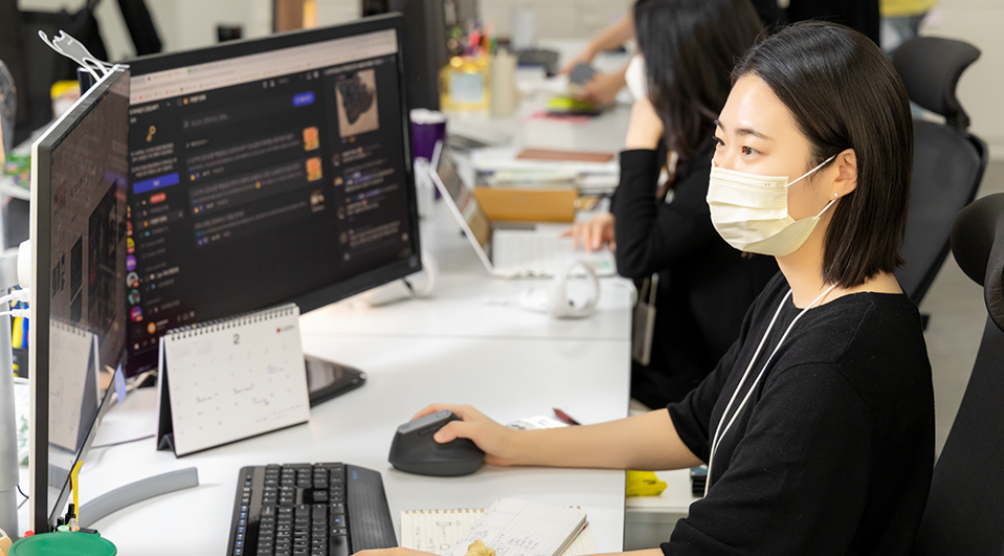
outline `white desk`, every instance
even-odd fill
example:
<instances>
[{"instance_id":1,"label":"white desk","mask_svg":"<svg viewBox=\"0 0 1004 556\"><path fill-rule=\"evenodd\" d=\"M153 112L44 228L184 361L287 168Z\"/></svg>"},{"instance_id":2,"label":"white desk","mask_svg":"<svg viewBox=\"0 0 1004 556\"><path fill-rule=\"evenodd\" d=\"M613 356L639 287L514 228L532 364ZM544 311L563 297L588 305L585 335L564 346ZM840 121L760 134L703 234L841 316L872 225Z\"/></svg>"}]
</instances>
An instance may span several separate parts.
<instances>
[{"instance_id":1,"label":"white desk","mask_svg":"<svg viewBox=\"0 0 1004 556\"><path fill-rule=\"evenodd\" d=\"M610 341L620 343L630 341L630 311L626 310L631 289L630 281L618 278L602 280L597 316L586 319L555 320L543 314L533 313L499 303L514 300L520 292L531 286L546 284L548 280L492 279L443 202L436 202L432 220L422 222L422 248L432 253L442 274L432 297L374 308L350 301L332 305L303 316L302 325L305 334L336 334L343 337L377 334L394 337L447 337L493 339L508 338Z\"/></svg>"},{"instance_id":2,"label":"white desk","mask_svg":"<svg viewBox=\"0 0 1004 556\"><path fill-rule=\"evenodd\" d=\"M117 545L121 554L170 555L181 553L224 554L240 467L270 463L342 461L381 471L395 524L402 509L484 507L502 496L581 506L587 511L599 551L621 551L624 532L624 473L617 471L483 467L475 475L459 478L429 478L394 471L386 460L394 429L429 402L471 403L502 422L547 412L559 406L586 423L626 417L629 385L629 291L624 287L605 286L601 312L587 321L558 322L511 307L486 307L484 295L515 295L527 283L490 279L467 247L471 260L466 263L454 223L427 243L446 262L443 285L436 299L362 311L339 305L303 318L304 351L362 368L369 376L366 386L313 409L307 424L178 459L172 453L155 451L153 440L92 451L81 470L81 502L135 480L179 468L198 466L201 486L162 496L108 516L94 525ZM134 393L106 416L94 444L99 444L151 434L155 427L155 392L150 389Z\"/></svg>"}]
</instances>

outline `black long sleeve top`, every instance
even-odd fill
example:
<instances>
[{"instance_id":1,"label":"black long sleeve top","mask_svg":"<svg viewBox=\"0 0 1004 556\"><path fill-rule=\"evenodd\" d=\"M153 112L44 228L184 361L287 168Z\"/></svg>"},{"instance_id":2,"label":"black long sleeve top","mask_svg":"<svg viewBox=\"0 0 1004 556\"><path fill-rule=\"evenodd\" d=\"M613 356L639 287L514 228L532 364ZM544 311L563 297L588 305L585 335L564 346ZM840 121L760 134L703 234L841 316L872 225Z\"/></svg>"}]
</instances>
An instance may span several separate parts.
<instances>
[{"instance_id":1,"label":"black long sleeve top","mask_svg":"<svg viewBox=\"0 0 1004 556\"><path fill-rule=\"evenodd\" d=\"M679 401L708 374L738 336L743 317L752 302L778 269L774 257L760 256L745 257L722 239L713 226L706 200L714 142L709 139L692 161L678 168L674 195L668 204L655 198L662 157L654 150L628 150L620 154L620 182L613 207L618 272L625 277L640 279L658 272L660 277L656 300L657 311L651 361L647 368L635 364L632 370L632 395L650 407L662 407L671 401Z\"/></svg>"},{"instance_id":2,"label":"black long sleeve top","mask_svg":"<svg viewBox=\"0 0 1004 556\"><path fill-rule=\"evenodd\" d=\"M712 484L707 497L692 504L689 517L678 523L670 541L661 547L667 556L696 555L810 554L815 555L907 555L912 546L930 487L934 457L934 411L932 378L918 310L904 294L853 293L807 311L796 323L758 382L753 381L799 311L785 295L790 289L780 272L756 301L744 321L740 337L706 380L684 400L667 408L682 441L702 460L708 461L711 442L724 411L778 307L784 305L728 416L730 420L739 402L752 387L754 391L726 435L721 438L712 466Z\"/></svg>"}]
</instances>

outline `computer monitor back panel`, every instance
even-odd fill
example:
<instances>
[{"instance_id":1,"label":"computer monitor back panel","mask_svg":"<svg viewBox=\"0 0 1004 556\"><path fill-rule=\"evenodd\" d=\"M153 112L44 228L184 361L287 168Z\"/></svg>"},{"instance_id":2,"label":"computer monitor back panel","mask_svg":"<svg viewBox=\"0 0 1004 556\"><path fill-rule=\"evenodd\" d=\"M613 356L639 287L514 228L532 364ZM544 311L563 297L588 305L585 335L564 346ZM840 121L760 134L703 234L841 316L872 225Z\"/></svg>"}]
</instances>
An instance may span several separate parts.
<instances>
[{"instance_id":1,"label":"computer monitor back panel","mask_svg":"<svg viewBox=\"0 0 1004 556\"><path fill-rule=\"evenodd\" d=\"M404 39L411 60L406 69L406 74L410 109L421 108L432 110L440 110L439 72L448 62L447 36L445 0L389 0L387 5L388 11L401 13L405 19Z\"/></svg>"},{"instance_id":2,"label":"computer monitor back panel","mask_svg":"<svg viewBox=\"0 0 1004 556\"><path fill-rule=\"evenodd\" d=\"M61 511L69 494L69 472L84 456L96 428L97 416L113 371L121 362L125 344L126 220L126 185L127 123L129 72L119 68L96 85L33 146L33 173L31 227L33 262L29 375L32 385L31 455L32 529L42 533Z\"/></svg>"},{"instance_id":3,"label":"computer monitor back panel","mask_svg":"<svg viewBox=\"0 0 1004 556\"><path fill-rule=\"evenodd\" d=\"M129 119L129 181L130 227L135 249L127 258L130 374L156 367L158 338L168 329L294 300L305 312L421 269L401 47L399 16L385 16L332 28L294 33L133 61Z\"/></svg>"}]
</instances>

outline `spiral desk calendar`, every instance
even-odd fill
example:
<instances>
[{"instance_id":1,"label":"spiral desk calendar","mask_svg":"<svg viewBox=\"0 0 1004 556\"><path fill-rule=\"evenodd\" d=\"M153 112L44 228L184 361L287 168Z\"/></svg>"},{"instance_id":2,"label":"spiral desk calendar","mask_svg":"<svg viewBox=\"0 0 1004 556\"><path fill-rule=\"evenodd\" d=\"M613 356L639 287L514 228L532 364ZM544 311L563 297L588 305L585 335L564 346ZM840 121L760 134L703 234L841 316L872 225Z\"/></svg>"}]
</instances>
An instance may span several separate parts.
<instances>
[{"instance_id":1,"label":"spiral desk calendar","mask_svg":"<svg viewBox=\"0 0 1004 556\"><path fill-rule=\"evenodd\" d=\"M181 456L309 421L310 404L298 320L300 310L293 303L283 306L169 331L161 338L160 347L158 449L173 451Z\"/></svg>"}]
</instances>

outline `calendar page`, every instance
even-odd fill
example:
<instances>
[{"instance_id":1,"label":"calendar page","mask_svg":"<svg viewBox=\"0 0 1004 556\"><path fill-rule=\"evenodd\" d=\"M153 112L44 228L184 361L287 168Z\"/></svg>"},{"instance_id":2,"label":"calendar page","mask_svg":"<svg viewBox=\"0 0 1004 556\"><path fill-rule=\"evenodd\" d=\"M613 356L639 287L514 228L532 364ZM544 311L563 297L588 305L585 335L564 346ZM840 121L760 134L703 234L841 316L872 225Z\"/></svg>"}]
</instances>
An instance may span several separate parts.
<instances>
[{"instance_id":1,"label":"calendar page","mask_svg":"<svg viewBox=\"0 0 1004 556\"><path fill-rule=\"evenodd\" d=\"M161 339L161 373L166 369L173 428L175 453L179 456L305 422L309 419L309 395L298 320L299 310L294 304L169 333Z\"/></svg>"},{"instance_id":2,"label":"calendar page","mask_svg":"<svg viewBox=\"0 0 1004 556\"><path fill-rule=\"evenodd\" d=\"M49 438L50 448L59 448L67 459L57 463L66 468L72 465L73 456L82 444L81 424L90 429L90 421L81 423L86 418L97 414L99 395L95 373L96 347L95 335L79 325L54 320L50 323L49 402Z\"/></svg>"}]
</instances>

